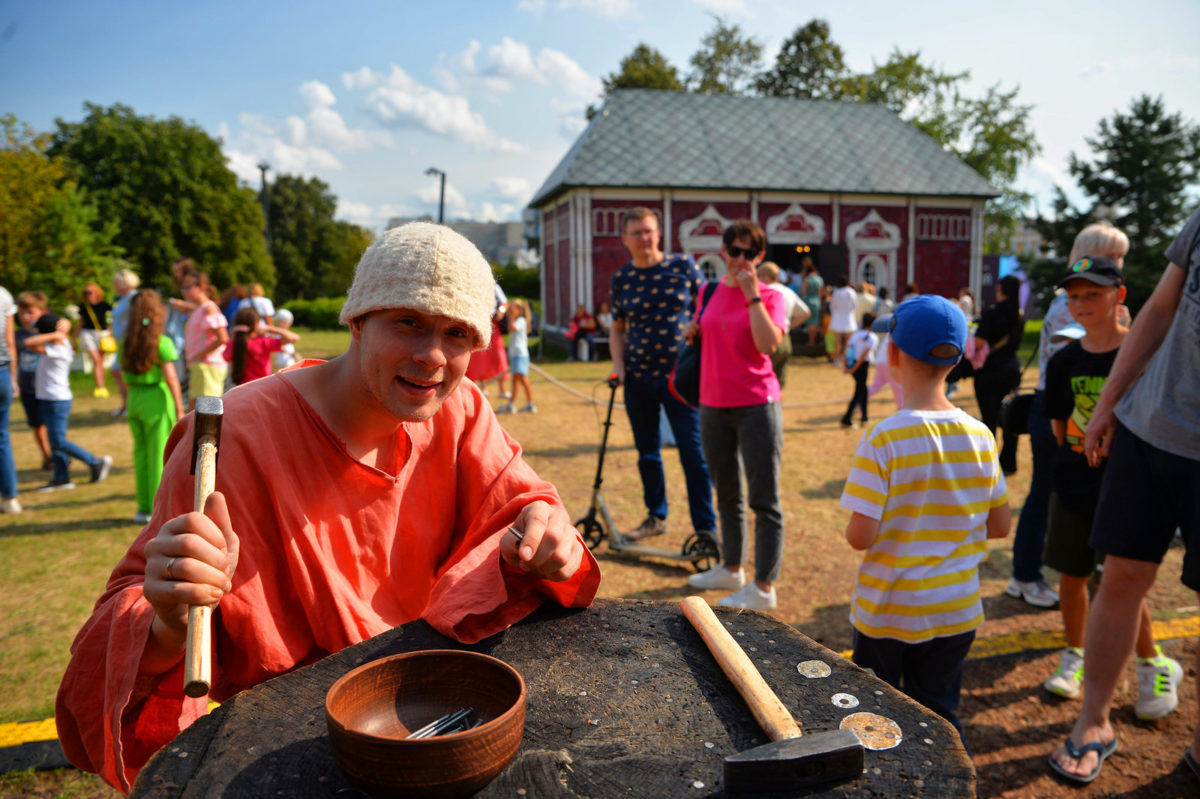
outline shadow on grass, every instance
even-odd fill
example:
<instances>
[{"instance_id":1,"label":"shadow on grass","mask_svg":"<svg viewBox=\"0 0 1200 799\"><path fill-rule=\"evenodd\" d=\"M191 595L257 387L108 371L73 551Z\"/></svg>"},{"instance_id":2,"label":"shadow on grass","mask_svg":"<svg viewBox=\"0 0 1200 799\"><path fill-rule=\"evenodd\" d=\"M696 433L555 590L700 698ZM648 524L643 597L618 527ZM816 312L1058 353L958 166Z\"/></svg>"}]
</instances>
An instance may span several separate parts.
<instances>
[{"instance_id":1,"label":"shadow on grass","mask_svg":"<svg viewBox=\"0 0 1200 799\"><path fill-rule=\"evenodd\" d=\"M808 488L801 488L799 492L801 496L807 499L828 499L839 500L842 495L845 483L845 479L826 480L822 485Z\"/></svg>"},{"instance_id":2,"label":"shadow on grass","mask_svg":"<svg viewBox=\"0 0 1200 799\"><path fill-rule=\"evenodd\" d=\"M129 518L91 518L69 521L45 522L29 521L6 525L0 532L0 539L9 537L37 535L48 535L72 532L97 532L122 528L133 530L140 530L141 526L133 522L131 513ZM36 516L36 510L26 510L21 516Z\"/></svg>"},{"instance_id":3,"label":"shadow on grass","mask_svg":"<svg viewBox=\"0 0 1200 799\"><path fill-rule=\"evenodd\" d=\"M818 643L836 652L841 652L851 649L853 640L853 630L849 621L849 601L837 604L817 606L809 618L793 625L797 630L811 638Z\"/></svg>"}]
</instances>

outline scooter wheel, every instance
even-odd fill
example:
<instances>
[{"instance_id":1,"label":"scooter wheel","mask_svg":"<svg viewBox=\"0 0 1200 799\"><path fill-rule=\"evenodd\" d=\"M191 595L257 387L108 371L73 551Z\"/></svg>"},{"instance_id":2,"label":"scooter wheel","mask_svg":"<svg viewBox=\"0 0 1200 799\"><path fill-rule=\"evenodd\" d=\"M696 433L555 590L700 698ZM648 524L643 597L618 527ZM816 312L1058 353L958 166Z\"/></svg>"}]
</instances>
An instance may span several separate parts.
<instances>
[{"instance_id":1,"label":"scooter wheel","mask_svg":"<svg viewBox=\"0 0 1200 799\"><path fill-rule=\"evenodd\" d=\"M683 555L690 559L693 566L698 572L707 571L721 563L721 554L717 543L711 536L694 534L685 541L683 548Z\"/></svg>"},{"instance_id":2,"label":"scooter wheel","mask_svg":"<svg viewBox=\"0 0 1200 799\"><path fill-rule=\"evenodd\" d=\"M575 525L581 537L589 549L594 551L604 540L606 536L604 528L600 522L592 517L584 517L576 522Z\"/></svg>"}]
</instances>

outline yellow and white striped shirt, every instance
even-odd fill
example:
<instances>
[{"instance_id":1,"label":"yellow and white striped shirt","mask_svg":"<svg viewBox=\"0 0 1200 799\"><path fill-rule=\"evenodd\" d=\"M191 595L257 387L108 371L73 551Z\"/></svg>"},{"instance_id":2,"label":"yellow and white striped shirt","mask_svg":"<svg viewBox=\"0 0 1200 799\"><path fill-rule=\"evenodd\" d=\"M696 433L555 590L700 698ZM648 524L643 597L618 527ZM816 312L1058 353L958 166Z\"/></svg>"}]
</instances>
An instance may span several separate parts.
<instances>
[{"instance_id":1,"label":"yellow and white striped shirt","mask_svg":"<svg viewBox=\"0 0 1200 799\"><path fill-rule=\"evenodd\" d=\"M840 503L842 507L880 521L879 532L860 565L850 615L851 624L864 635L915 643L970 631L984 622L977 567L986 553L986 520L991 510L1008 502L1006 483L998 464L995 440L984 424L959 409L948 411L901 410L867 430L858 446Z\"/></svg>"}]
</instances>

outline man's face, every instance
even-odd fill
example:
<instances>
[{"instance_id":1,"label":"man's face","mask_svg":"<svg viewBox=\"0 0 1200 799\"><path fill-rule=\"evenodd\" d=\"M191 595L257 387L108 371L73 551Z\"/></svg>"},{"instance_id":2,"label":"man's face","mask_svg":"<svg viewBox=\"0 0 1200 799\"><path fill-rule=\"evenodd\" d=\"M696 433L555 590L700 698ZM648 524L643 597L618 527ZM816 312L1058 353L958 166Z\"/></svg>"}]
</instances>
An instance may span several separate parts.
<instances>
[{"instance_id":1,"label":"man's face","mask_svg":"<svg viewBox=\"0 0 1200 799\"><path fill-rule=\"evenodd\" d=\"M643 218L627 222L621 237L623 244L633 257L654 257L659 251L660 236L656 217L652 214Z\"/></svg>"},{"instance_id":2,"label":"man's face","mask_svg":"<svg viewBox=\"0 0 1200 799\"><path fill-rule=\"evenodd\" d=\"M466 371L474 340L473 329L462 321L445 316L428 314L412 309L400 308L374 311L350 321L351 333L358 347L358 365L365 389L384 409L399 421L422 422L431 418L448 396L455 390Z\"/></svg>"},{"instance_id":3,"label":"man's face","mask_svg":"<svg viewBox=\"0 0 1200 799\"><path fill-rule=\"evenodd\" d=\"M1076 279L1068 282L1065 287L1069 310L1073 318L1087 330L1093 326L1115 321L1118 307L1125 296L1125 287L1102 286L1085 279Z\"/></svg>"}]
</instances>

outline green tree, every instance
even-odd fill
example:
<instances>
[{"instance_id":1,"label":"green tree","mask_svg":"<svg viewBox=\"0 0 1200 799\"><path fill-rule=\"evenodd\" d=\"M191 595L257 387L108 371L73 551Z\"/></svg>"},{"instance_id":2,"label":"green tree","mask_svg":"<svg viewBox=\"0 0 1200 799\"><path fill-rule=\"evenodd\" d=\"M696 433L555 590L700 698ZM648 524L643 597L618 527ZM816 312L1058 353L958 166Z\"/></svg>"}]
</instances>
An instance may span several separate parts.
<instances>
[{"instance_id":1,"label":"green tree","mask_svg":"<svg viewBox=\"0 0 1200 799\"><path fill-rule=\"evenodd\" d=\"M80 302L84 284L90 281L106 288L111 281L114 261L121 253L121 248L113 243L119 229L115 220L103 221L95 205L88 200L86 193L72 182L68 180L60 190L51 195L40 209L34 223L24 261L28 271L28 285L45 292L55 307L60 307L67 302Z\"/></svg>"},{"instance_id":2,"label":"green tree","mask_svg":"<svg viewBox=\"0 0 1200 799\"><path fill-rule=\"evenodd\" d=\"M372 237L367 231L349 223L334 221L337 198L322 180L281 174L268 189L268 199L272 236L272 256L278 280L275 299L282 301L297 298L313 298L343 294L349 285L355 264Z\"/></svg>"},{"instance_id":3,"label":"green tree","mask_svg":"<svg viewBox=\"0 0 1200 799\"><path fill-rule=\"evenodd\" d=\"M263 235L264 218L254 191L240 186L227 166L218 142L196 125L175 117L163 120L138 115L128 106L117 104L107 108L87 102L84 120L75 124L58 119L49 155L61 158L68 172L98 205L102 219L118 221L121 231L117 239L129 259L141 265L143 278L159 285L169 285L171 263L181 257L192 257L219 287L240 282L276 283Z\"/></svg>"},{"instance_id":4,"label":"green tree","mask_svg":"<svg viewBox=\"0 0 1200 799\"><path fill-rule=\"evenodd\" d=\"M0 285L19 288L29 285L26 257L30 251L32 238L40 216L49 200L59 192L59 185L65 176L65 170L60 162L44 155L50 139L48 134L39 134L27 125L21 124L13 114L0 116L4 139L0 152Z\"/></svg>"},{"instance_id":5,"label":"green tree","mask_svg":"<svg viewBox=\"0 0 1200 799\"><path fill-rule=\"evenodd\" d=\"M700 47L690 60L692 71L689 75L688 84L693 91L710 94L742 94L748 91L761 65L762 45L752 37L743 35L739 25L729 25L723 18L716 18L714 28L701 40Z\"/></svg>"},{"instance_id":6,"label":"green tree","mask_svg":"<svg viewBox=\"0 0 1200 799\"><path fill-rule=\"evenodd\" d=\"M1114 112L1111 118L1101 120L1095 136L1085 140L1097 156L1092 162L1071 153L1068 170L1097 207L1106 208L1113 222L1129 236L1131 245L1127 261L1136 268L1148 269L1157 279L1166 249L1184 218L1189 204L1188 189L1195 185L1200 174L1200 128L1184 119L1181 114L1168 112L1162 99L1143 94L1131 101L1128 113Z\"/></svg>"},{"instance_id":7,"label":"green tree","mask_svg":"<svg viewBox=\"0 0 1200 799\"><path fill-rule=\"evenodd\" d=\"M684 91L685 87L680 78L677 70L660 51L644 43L639 43L629 55L622 59L618 70L602 78L604 98L617 89L647 89L677 91ZM598 110L595 106L589 105L585 114L589 120L594 117Z\"/></svg>"},{"instance_id":8,"label":"green tree","mask_svg":"<svg viewBox=\"0 0 1200 799\"><path fill-rule=\"evenodd\" d=\"M951 73L922 62L919 52L905 53L896 48L884 64L876 64L872 71L842 79L833 90L843 99L883 104L932 138L971 167L1001 192L1001 197L988 203L985 250L989 252L1006 251L1021 213L1030 200L1030 195L1018 189L1016 185L1019 168L1042 151L1030 122L1031 105L1017 103L1018 87L1005 92L998 85L989 87L982 97L968 96L965 86L970 77L969 71Z\"/></svg>"},{"instance_id":9,"label":"green tree","mask_svg":"<svg viewBox=\"0 0 1200 799\"><path fill-rule=\"evenodd\" d=\"M842 48L831 39L828 22L820 19L814 19L799 28L783 43L773 68L760 74L755 81L755 90L762 95L811 99L834 99L840 95L840 84L848 75Z\"/></svg>"}]
</instances>

